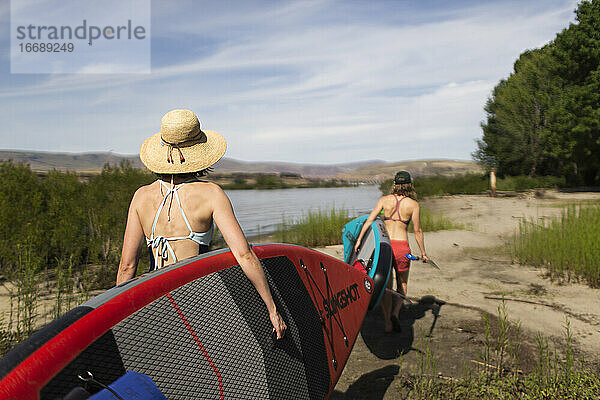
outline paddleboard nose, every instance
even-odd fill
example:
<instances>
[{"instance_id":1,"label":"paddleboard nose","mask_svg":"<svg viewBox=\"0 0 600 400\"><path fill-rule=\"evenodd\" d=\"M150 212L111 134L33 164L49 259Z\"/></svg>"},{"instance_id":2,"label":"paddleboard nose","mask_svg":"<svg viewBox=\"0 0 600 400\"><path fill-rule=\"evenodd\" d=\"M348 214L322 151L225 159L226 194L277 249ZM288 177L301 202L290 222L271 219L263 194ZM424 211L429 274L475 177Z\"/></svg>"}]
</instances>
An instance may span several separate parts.
<instances>
[{"instance_id":1,"label":"paddleboard nose","mask_svg":"<svg viewBox=\"0 0 600 400\"><path fill-rule=\"evenodd\" d=\"M352 265L354 268L364 273L365 274L367 274L367 269L365 264L363 260L361 259L357 259Z\"/></svg>"}]
</instances>

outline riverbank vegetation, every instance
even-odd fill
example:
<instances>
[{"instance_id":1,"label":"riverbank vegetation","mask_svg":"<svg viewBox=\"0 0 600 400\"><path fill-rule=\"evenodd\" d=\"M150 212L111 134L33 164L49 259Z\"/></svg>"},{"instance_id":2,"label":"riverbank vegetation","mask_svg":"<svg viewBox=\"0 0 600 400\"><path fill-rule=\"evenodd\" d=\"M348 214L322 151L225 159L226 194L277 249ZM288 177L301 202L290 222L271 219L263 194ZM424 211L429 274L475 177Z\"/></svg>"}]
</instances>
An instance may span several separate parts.
<instances>
[{"instance_id":1,"label":"riverbank vegetation","mask_svg":"<svg viewBox=\"0 0 600 400\"><path fill-rule=\"evenodd\" d=\"M124 165L116 168L106 167L100 174L83 181L76 174L52 172L41 178L25 165L0 162L0 276L3 282L3 293L10 303L8 313L3 315L0 325L0 351L8 349L17 342L27 337L42 324L57 317L88 297L93 290L111 287L114 283L121 249L129 202L138 187L152 181L152 176L140 170ZM142 253L141 264L148 265L148 254Z\"/></svg>"},{"instance_id":2,"label":"riverbank vegetation","mask_svg":"<svg viewBox=\"0 0 600 400\"><path fill-rule=\"evenodd\" d=\"M595 399L600 397L600 372L582 358L576 358L573 346L573 333L568 319L564 320L564 342L554 346L539 332L535 339L537 353L534 360L523 360L522 351L522 335L520 323L510 322L504 301L498 308L498 317L497 326L491 326L489 315L484 315L482 321L485 331L482 350L476 362L479 368L474 370L466 365L462 378L446 377L438 375L436 356L430 348L430 339L421 334L415 346L418 350L416 367L411 371L401 371L403 388L399 398L408 399L472 400L521 399L539 400L554 399ZM523 361L533 362L534 368L524 372Z\"/></svg>"},{"instance_id":3,"label":"riverbank vegetation","mask_svg":"<svg viewBox=\"0 0 600 400\"><path fill-rule=\"evenodd\" d=\"M291 220L287 220L283 216L282 221L274 235L275 241L283 243L291 243L309 247L316 247L339 244L342 244L342 230L345 224L351 220L348 210L334 208L329 211L318 210L314 211L309 210L306 214L297 221ZM424 232L430 232L442 230L463 229L468 228L461 224L456 223L441 214L434 214L429 209L421 208L421 224ZM413 230L412 222L409 227L409 232Z\"/></svg>"},{"instance_id":4,"label":"riverbank vegetation","mask_svg":"<svg viewBox=\"0 0 600 400\"><path fill-rule=\"evenodd\" d=\"M67 263L72 264L74 273L80 272L81 266L92 265L102 266L103 271L91 285L102 288L113 281L119 259L129 203L137 187L152 182L153 176L125 164L120 167L105 167L101 174L92 177L84 183L73 173L51 172L43 177L37 176L28 166L8 162L0 164L0 274L10 279L13 273L19 270L18 266L25 263L37 272L46 269L54 269ZM111 276L108 281L103 276Z\"/></svg>"},{"instance_id":5,"label":"riverbank vegetation","mask_svg":"<svg viewBox=\"0 0 600 400\"><path fill-rule=\"evenodd\" d=\"M560 216L546 220L539 221L531 220L525 220L520 223L518 233L515 237L513 245L513 258L520 263L546 268L551 275L556 278L577 279L581 278L593 287L600 287L600 243L597 236L600 231L600 204L596 203L595 205L572 205L565 207Z\"/></svg>"},{"instance_id":6,"label":"riverbank vegetation","mask_svg":"<svg viewBox=\"0 0 600 400\"><path fill-rule=\"evenodd\" d=\"M278 229L274 235L276 241L283 243L291 243L309 247L314 247L331 245L341 243L342 237L342 228L350 219L348 210L333 208L329 211L318 210L314 211L309 210L299 221L287 220L282 216L282 222Z\"/></svg>"},{"instance_id":7,"label":"riverbank vegetation","mask_svg":"<svg viewBox=\"0 0 600 400\"><path fill-rule=\"evenodd\" d=\"M297 174L285 173L273 173L269 174L251 173L240 173L224 174L214 173L210 175L210 179L218 184L225 190L265 190L280 189L303 188L318 188L349 187L354 185L344 180L334 179L304 178Z\"/></svg>"},{"instance_id":8,"label":"riverbank vegetation","mask_svg":"<svg viewBox=\"0 0 600 400\"><path fill-rule=\"evenodd\" d=\"M599 122L600 110L600 0L583 0L578 5L574 23L556 35L554 39L542 48L524 51L514 65L514 70L509 77L500 81L493 91L485 107L487 118L482 125L483 137L477 144L478 148L473 154L474 158L484 164L488 169L496 168L499 177L525 175L532 177L547 175L565 177L568 186L600 186L600 126Z\"/></svg>"},{"instance_id":9,"label":"riverbank vegetation","mask_svg":"<svg viewBox=\"0 0 600 400\"><path fill-rule=\"evenodd\" d=\"M466 224L457 223L440 213L435 213L431 212L428 208L421 207L420 212L420 219L421 225L423 232L432 232L444 230L457 230L470 229L470 226L464 225ZM413 225L412 222L409 226L409 232L414 232Z\"/></svg>"},{"instance_id":10,"label":"riverbank vegetation","mask_svg":"<svg viewBox=\"0 0 600 400\"><path fill-rule=\"evenodd\" d=\"M452 195L463 194L479 194L484 193L490 189L489 176L485 174L465 174L467 175L450 176L414 177L414 185L418 198L422 198L430 196ZM548 176L541 176L531 177L520 175L522 176L508 176L497 179L497 191L520 192L534 189L553 188L561 187L565 185L565 179L560 177ZM393 184L393 180L389 179L380 184L379 188L383 195L390 194Z\"/></svg>"}]
</instances>

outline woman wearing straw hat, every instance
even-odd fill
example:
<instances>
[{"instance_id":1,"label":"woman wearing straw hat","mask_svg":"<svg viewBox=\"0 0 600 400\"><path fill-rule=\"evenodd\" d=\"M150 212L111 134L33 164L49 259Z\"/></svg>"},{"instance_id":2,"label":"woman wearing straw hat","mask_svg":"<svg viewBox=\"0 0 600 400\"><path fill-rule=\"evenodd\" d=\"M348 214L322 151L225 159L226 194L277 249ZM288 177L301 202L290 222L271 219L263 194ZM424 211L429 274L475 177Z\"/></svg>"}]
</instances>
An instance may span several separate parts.
<instances>
[{"instance_id":1,"label":"woman wearing straw hat","mask_svg":"<svg viewBox=\"0 0 600 400\"><path fill-rule=\"evenodd\" d=\"M384 215L384 220L391 242L393 254L392 261L392 266L396 272L397 290L402 296L406 296L410 262L406 255L411 252L408 242L407 228L412 219L415 238L420 249L422 262L428 262L429 258L425 251L423 234L420 224L420 208L418 202L414 200L415 194L410 173L406 171L399 171L395 176L391 194L381 197L365 222L356 242L354 251L358 251L362 239L368 228L383 209ZM385 331L389 332L393 329L400 332L400 326L398 317L402 302L398 302L392 311L392 296L386 292L382 300L382 307L385 323ZM392 282L391 279L388 283L388 288L391 288Z\"/></svg>"},{"instance_id":2,"label":"woman wearing straw hat","mask_svg":"<svg viewBox=\"0 0 600 400\"><path fill-rule=\"evenodd\" d=\"M160 178L153 183L139 188L134 195L130 205L125 232L121 259L116 281L118 285L134 277L137 269L139 243L144 237L151 253L151 269L156 269L207 251L212 237L214 221L243 271L255 287L268 309L271 322L279 339L285 334L286 325L276 308L260 262L249 246L236 218L229 199L220 187L213 183L199 180L225 153L226 143L223 137L215 131L202 130L195 114L188 110L172 110L161 119L161 131L145 140L141 146L140 157L145 166Z\"/></svg>"}]
</instances>

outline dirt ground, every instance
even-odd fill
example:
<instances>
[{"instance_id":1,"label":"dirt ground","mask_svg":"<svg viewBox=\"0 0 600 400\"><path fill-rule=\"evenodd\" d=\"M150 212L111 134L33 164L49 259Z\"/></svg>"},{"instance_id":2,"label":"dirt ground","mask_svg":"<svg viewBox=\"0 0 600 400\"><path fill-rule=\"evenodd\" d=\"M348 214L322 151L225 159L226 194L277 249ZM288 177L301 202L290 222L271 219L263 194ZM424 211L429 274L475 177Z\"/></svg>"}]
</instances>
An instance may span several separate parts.
<instances>
[{"instance_id":1,"label":"dirt ground","mask_svg":"<svg viewBox=\"0 0 600 400\"><path fill-rule=\"evenodd\" d=\"M590 288L583 284L550 281L542 270L511 263L511 257L507 246L522 218L537 219L548 218L561 212L558 205L571 201L600 199L600 194L590 193L565 194L548 191L543 199L530 196L495 198L480 196L450 196L427 200L424 205L434 212L441 212L454 221L466 224L470 230L445 231L425 233L426 252L441 267L441 271L420 262L413 262L408 285L408 295L413 304L406 306L400 314L402 332L385 334L380 308L368 313L349 360L339 381L332 399L396 399L408 389L402 387L400 376L414 374L425 354L420 350L431 349L437 364L437 372L441 380L461 376L467 367L475 370L482 367L473 361L481 360L485 331L482 315L488 314L493 328L497 323L499 297L504 296L510 321L522 323L520 368L527 371L534 367L537 353L536 336L538 332L548 338L551 345L560 351L565 348L565 322L567 317L571 325L576 356L583 356L590 362L598 364L600 360L600 290ZM430 339L426 337L434 321L432 297L446 302L437 309L439 315ZM342 259L342 245L317 249ZM414 253L419 254L416 243L411 235L410 242Z\"/></svg>"}]
</instances>

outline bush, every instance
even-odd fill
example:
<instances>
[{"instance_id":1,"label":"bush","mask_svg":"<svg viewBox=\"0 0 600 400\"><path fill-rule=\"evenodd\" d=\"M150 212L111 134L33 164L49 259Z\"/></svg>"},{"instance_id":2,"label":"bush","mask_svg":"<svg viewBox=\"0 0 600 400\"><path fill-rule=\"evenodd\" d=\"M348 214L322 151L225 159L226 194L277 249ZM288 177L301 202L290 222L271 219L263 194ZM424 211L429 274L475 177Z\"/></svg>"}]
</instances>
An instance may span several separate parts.
<instances>
[{"instance_id":1,"label":"bush","mask_svg":"<svg viewBox=\"0 0 600 400\"><path fill-rule=\"evenodd\" d=\"M39 264L48 268L55 268L60 260L68 259L73 261L76 269L80 269L86 264L95 263L107 267L102 273L109 276L112 283L120 255L129 202L137 188L154 180L154 175L124 163L117 167L105 166L100 174L84 182L76 174L53 171L40 178L26 165L9 162L0 163L0 272L5 274L16 269L18 247L35 249L35 258L41 260Z\"/></svg>"},{"instance_id":2,"label":"bush","mask_svg":"<svg viewBox=\"0 0 600 400\"><path fill-rule=\"evenodd\" d=\"M434 196L462 194L477 194L485 192L490 189L489 177L485 174L466 174L450 177L444 176L422 177L418 177L414 179L414 185L416 193L419 198ZM497 190L502 191L523 191L541 188L550 188L563 187L565 184L565 179L561 177L547 176L534 177L522 176L507 177L497 179ZM383 195L391 194L393 180L389 179L380 184L380 190Z\"/></svg>"}]
</instances>

